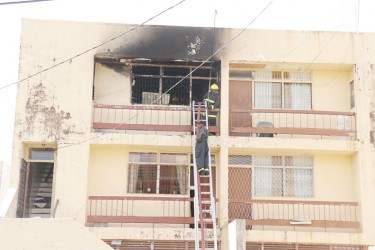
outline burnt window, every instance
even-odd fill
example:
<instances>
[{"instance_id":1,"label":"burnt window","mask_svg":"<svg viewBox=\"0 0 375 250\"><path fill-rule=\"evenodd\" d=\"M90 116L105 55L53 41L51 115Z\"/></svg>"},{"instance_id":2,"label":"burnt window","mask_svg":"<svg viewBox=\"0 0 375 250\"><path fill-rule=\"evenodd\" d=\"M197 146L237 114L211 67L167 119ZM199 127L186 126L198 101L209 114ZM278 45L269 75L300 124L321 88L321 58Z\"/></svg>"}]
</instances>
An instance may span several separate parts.
<instances>
[{"instance_id":1,"label":"burnt window","mask_svg":"<svg viewBox=\"0 0 375 250\"><path fill-rule=\"evenodd\" d=\"M218 76L216 68L217 66L212 64L200 66L199 64L186 63L182 64L167 64L159 65L155 64L145 65L132 65L132 103L135 104L162 105L176 105L189 106L192 101L202 101L204 94L208 91L210 83L217 80Z\"/></svg>"}]
</instances>

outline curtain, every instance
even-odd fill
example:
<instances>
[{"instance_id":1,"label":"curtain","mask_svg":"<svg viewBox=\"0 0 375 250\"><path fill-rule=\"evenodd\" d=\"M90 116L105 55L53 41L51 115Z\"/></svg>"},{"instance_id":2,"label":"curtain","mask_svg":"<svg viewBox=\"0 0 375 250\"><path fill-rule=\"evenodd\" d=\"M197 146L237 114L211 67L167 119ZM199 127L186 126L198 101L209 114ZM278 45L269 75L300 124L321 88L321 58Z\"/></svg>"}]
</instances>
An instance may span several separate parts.
<instances>
[{"instance_id":1,"label":"curtain","mask_svg":"<svg viewBox=\"0 0 375 250\"><path fill-rule=\"evenodd\" d=\"M309 83L285 83L285 87L284 85L285 91L285 104L284 104L286 109L305 110L311 110L311 84Z\"/></svg>"},{"instance_id":2,"label":"curtain","mask_svg":"<svg viewBox=\"0 0 375 250\"><path fill-rule=\"evenodd\" d=\"M137 191L138 175L139 169L139 165L137 164L131 164L129 165L128 178L128 193L136 193Z\"/></svg>"},{"instance_id":3,"label":"curtain","mask_svg":"<svg viewBox=\"0 0 375 250\"><path fill-rule=\"evenodd\" d=\"M281 108L281 83L269 82L255 82L255 108Z\"/></svg>"},{"instance_id":4,"label":"curtain","mask_svg":"<svg viewBox=\"0 0 375 250\"><path fill-rule=\"evenodd\" d=\"M186 195L187 185L187 176L186 169L187 171L187 166L176 166L177 168L177 179L180 192L180 194Z\"/></svg>"}]
</instances>

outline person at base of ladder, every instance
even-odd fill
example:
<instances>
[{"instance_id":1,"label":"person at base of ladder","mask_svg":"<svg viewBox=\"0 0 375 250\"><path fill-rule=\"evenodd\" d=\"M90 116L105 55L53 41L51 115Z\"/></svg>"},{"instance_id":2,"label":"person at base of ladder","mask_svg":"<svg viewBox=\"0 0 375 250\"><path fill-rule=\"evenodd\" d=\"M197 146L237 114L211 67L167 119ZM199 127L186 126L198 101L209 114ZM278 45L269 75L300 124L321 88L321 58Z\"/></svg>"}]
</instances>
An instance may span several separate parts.
<instances>
[{"instance_id":1,"label":"person at base of ladder","mask_svg":"<svg viewBox=\"0 0 375 250\"><path fill-rule=\"evenodd\" d=\"M199 129L196 138L195 150L196 160L197 169L198 169L200 175L207 175L209 174L208 163L208 151L209 153L208 144L208 131L203 120L198 122L198 127Z\"/></svg>"},{"instance_id":2,"label":"person at base of ladder","mask_svg":"<svg viewBox=\"0 0 375 250\"><path fill-rule=\"evenodd\" d=\"M220 100L221 102L219 91L219 86L215 83L210 86L210 91L204 95L203 100L203 101L207 103L207 108L210 109L216 109L220 108ZM216 126L216 122L218 114L218 112L214 112L210 111L212 112L208 112L208 116L209 120L208 125L212 126Z\"/></svg>"}]
</instances>

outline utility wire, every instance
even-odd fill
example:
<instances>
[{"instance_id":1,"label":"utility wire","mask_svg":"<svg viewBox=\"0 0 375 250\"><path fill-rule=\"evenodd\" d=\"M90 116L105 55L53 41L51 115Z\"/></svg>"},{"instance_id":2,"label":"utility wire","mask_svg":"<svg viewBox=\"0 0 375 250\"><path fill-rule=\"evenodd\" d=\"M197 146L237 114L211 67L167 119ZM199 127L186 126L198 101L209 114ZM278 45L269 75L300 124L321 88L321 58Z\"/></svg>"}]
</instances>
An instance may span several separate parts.
<instances>
[{"instance_id":1,"label":"utility wire","mask_svg":"<svg viewBox=\"0 0 375 250\"><path fill-rule=\"evenodd\" d=\"M42 70L32 74L27 77L24 78L15 82L0 87L0 90L13 85L21 83L39 74L50 70L58 66L63 64L68 63L72 60L85 54L102 46L123 36L143 26L157 17L172 9L186 1L187 0L181 0L181 1L173 5L162 11L138 25L114 37L99 44L80 53L74 56L59 62Z\"/></svg>"},{"instance_id":2,"label":"utility wire","mask_svg":"<svg viewBox=\"0 0 375 250\"><path fill-rule=\"evenodd\" d=\"M32 3L38 2L51 1L55 1L53 0L27 0L23 1L19 1L5 2L0 2L0 5L8 5L17 4Z\"/></svg>"},{"instance_id":3,"label":"utility wire","mask_svg":"<svg viewBox=\"0 0 375 250\"><path fill-rule=\"evenodd\" d=\"M233 37L229 40L217 50L213 53L196 67L185 76L177 82L165 92L158 98L150 104L154 104L162 99L165 95L191 75L197 70L205 64L216 55L223 50L231 43L236 39L241 36L258 17L272 4L274 0L271 0L246 26L235 36ZM141 112L144 112L144 110L137 110L136 114L135 114L127 120L111 129L101 133L101 134L79 142L70 144L63 146L57 148L60 149L65 148L76 145L96 139L110 132L115 130L125 124L126 124L134 118L138 116Z\"/></svg>"}]
</instances>

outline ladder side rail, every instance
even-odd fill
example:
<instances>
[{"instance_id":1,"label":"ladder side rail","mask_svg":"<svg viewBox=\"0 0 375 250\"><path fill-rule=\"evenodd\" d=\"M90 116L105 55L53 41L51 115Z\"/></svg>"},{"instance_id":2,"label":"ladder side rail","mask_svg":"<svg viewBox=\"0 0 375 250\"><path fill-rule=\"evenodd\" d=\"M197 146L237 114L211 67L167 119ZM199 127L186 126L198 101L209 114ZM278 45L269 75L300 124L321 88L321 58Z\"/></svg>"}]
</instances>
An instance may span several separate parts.
<instances>
[{"instance_id":1,"label":"ladder side rail","mask_svg":"<svg viewBox=\"0 0 375 250\"><path fill-rule=\"evenodd\" d=\"M205 250L205 236L204 232L205 228L205 223L204 221L202 199L201 191L200 178L199 173L197 173L197 180L198 191L197 196L198 194L199 212L199 216L201 231L201 249L204 250ZM201 115L202 103L200 102L198 102L198 105L197 120L201 121L200 120ZM196 133L198 133L198 125L197 123L196 129ZM194 144L195 146L196 141L195 140ZM195 147L194 146L194 151L195 151ZM197 169L196 165L195 168Z\"/></svg>"},{"instance_id":2,"label":"ladder side rail","mask_svg":"<svg viewBox=\"0 0 375 250\"><path fill-rule=\"evenodd\" d=\"M194 206L195 210L194 217L196 222L195 223L195 229L196 235L195 246L197 250L201 249L205 250L204 228L205 228L203 217L202 199L201 195L201 191L199 174L197 169L195 153L196 135L198 131L198 125L197 125L194 130L193 157L194 167L195 189L194 202L195 202ZM200 121L201 111L201 104L203 103L198 102L197 109L197 118L195 118L195 109L196 105L193 105L194 111L193 122L194 120L194 126L196 123L196 119ZM199 237L198 235L199 227L198 223L200 222L201 232L200 230L201 236L201 248L199 248Z\"/></svg>"},{"instance_id":3,"label":"ladder side rail","mask_svg":"<svg viewBox=\"0 0 375 250\"><path fill-rule=\"evenodd\" d=\"M196 158L195 149L196 133L196 129L195 125L196 123L195 112L196 114L195 107L195 101L193 101L192 112L193 112L192 117L193 115L193 150L192 148L193 154L193 161L194 181L194 221L195 241L195 250L199 250L199 246L198 229L198 222L199 218L198 209L198 196L196 195L198 192L198 186L196 185L198 180L197 175Z\"/></svg>"},{"instance_id":4,"label":"ladder side rail","mask_svg":"<svg viewBox=\"0 0 375 250\"><path fill-rule=\"evenodd\" d=\"M214 242L214 249L217 250L217 245L218 247L217 240L217 234L216 215L216 199L214 198L213 185L212 174L211 155L210 146L208 146L208 156L209 173L209 178L210 198L210 204L211 216L213 224ZM208 124L208 117L207 104L206 102L204 103L205 109L206 114L205 116L207 126ZM207 128L208 130L208 125Z\"/></svg>"}]
</instances>

